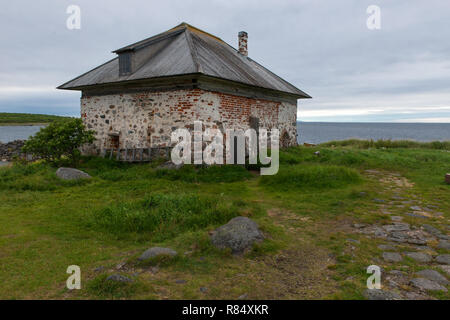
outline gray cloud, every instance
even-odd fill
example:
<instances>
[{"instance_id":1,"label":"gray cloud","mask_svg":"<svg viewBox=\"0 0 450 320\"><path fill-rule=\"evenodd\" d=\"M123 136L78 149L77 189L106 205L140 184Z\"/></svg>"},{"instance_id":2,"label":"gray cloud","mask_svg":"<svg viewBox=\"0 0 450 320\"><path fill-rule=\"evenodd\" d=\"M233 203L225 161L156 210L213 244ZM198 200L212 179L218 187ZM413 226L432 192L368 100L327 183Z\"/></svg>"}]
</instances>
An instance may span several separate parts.
<instances>
[{"instance_id":1,"label":"gray cloud","mask_svg":"<svg viewBox=\"0 0 450 320\"><path fill-rule=\"evenodd\" d=\"M0 111L35 112L78 115L79 93L56 91L56 86L114 57L112 50L166 30L184 21L216 35L236 47L238 31L244 30L249 33L249 56L313 96L312 100L301 100L299 104L299 120L350 121L405 121L410 118L416 121L438 121L449 122L450 90L450 2L445 0L414 1L370 0L352 0L330 1L318 0L244 1L147 1L129 0L125 2L114 0L104 1L70 0L33 2L18 0L2 4L0 15ZM67 30L66 25L66 7L71 4L80 5L82 15L81 30ZM366 9L371 3L381 7L381 30L367 30L366 25Z\"/></svg>"}]
</instances>

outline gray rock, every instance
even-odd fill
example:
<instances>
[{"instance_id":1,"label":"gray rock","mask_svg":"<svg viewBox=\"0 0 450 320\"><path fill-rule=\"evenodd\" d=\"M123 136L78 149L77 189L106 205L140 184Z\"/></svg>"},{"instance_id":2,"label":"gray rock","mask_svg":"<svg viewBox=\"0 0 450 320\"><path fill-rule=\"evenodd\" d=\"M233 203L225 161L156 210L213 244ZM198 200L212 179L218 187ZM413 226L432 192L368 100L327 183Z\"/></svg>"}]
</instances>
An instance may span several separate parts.
<instances>
[{"instance_id":1,"label":"gray rock","mask_svg":"<svg viewBox=\"0 0 450 320\"><path fill-rule=\"evenodd\" d=\"M243 300L247 298L249 296L247 295L249 294L245 293L243 294L237 298L239 299L237 300Z\"/></svg>"},{"instance_id":2,"label":"gray rock","mask_svg":"<svg viewBox=\"0 0 450 320\"><path fill-rule=\"evenodd\" d=\"M406 240L408 241L407 242L411 244L421 245L425 245L427 243L426 240L414 238L410 238Z\"/></svg>"},{"instance_id":3,"label":"gray rock","mask_svg":"<svg viewBox=\"0 0 450 320\"><path fill-rule=\"evenodd\" d=\"M383 227L386 231L387 232L406 231L410 230L410 227L408 223L394 223L396 224L388 225L383 226Z\"/></svg>"},{"instance_id":4,"label":"gray rock","mask_svg":"<svg viewBox=\"0 0 450 320\"><path fill-rule=\"evenodd\" d=\"M405 214L405 215L413 217L418 218L428 219L430 217L425 216L412 213L408 213L410 212L406 213Z\"/></svg>"},{"instance_id":5,"label":"gray rock","mask_svg":"<svg viewBox=\"0 0 450 320\"><path fill-rule=\"evenodd\" d=\"M187 283L187 281L182 279L178 279L180 280L175 280L175 283L179 284L183 284Z\"/></svg>"},{"instance_id":6,"label":"gray rock","mask_svg":"<svg viewBox=\"0 0 450 320\"><path fill-rule=\"evenodd\" d=\"M77 169L71 168L60 167L56 172L57 177L64 180L69 180L88 179L92 177L88 174L82 171Z\"/></svg>"},{"instance_id":7,"label":"gray rock","mask_svg":"<svg viewBox=\"0 0 450 320\"><path fill-rule=\"evenodd\" d=\"M184 164L175 165L172 161L168 161L158 166L157 169L161 169L176 170L180 169L183 165Z\"/></svg>"},{"instance_id":8,"label":"gray rock","mask_svg":"<svg viewBox=\"0 0 450 320\"><path fill-rule=\"evenodd\" d=\"M424 270L422 270L416 273L416 275L420 276L420 277L428 279L443 285L447 285L449 282L445 277L438 272L434 270L428 269Z\"/></svg>"},{"instance_id":9,"label":"gray rock","mask_svg":"<svg viewBox=\"0 0 450 320\"><path fill-rule=\"evenodd\" d=\"M400 262L402 260L402 256L398 253L394 252L383 252L383 254L382 255L384 260L388 262Z\"/></svg>"},{"instance_id":10,"label":"gray rock","mask_svg":"<svg viewBox=\"0 0 450 320\"><path fill-rule=\"evenodd\" d=\"M415 287L419 289L424 291L428 290L435 291L443 291L447 292L447 289L439 284L431 280L424 278L415 278L410 281L411 284Z\"/></svg>"},{"instance_id":11,"label":"gray rock","mask_svg":"<svg viewBox=\"0 0 450 320\"><path fill-rule=\"evenodd\" d=\"M108 281L119 282L125 283L130 282L134 281L133 280L125 276L118 274L114 274L109 276L105 279Z\"/></svg>"},{"instance_id":12,"label":"gray rock","mask_svg":"<svg viewBox=\"0 0 450 320\"><path fill-rule=\"evenodd\" d=\"M406 255L407 256L412 259L418 262L425 263L430 262L432 259L433 258L429 255L425 253L419 252L407 252Z\"/></svg>"},{"instance_id":13,"label":"gray rock","mask_svg":"<svg viewBox=\"0 0 450 320\"><path fill-rule=\"evenodd\" d=\"M392 221L399 222L403 220L403 217L399 216L392 216L390 217Z\"/></svg>"},{"instance_id":14,"label":"gray rock","mask_svg":"<svg viewBox=\"0 0 450 320\"><path fill-rule=\"evenodd\" d=\"M438 245L438 248L443 249L450 250L450 242L445 240L441 240Z\"/></svg>"},{"instance_id":15,"label":"gray rock","mask_svg":"<svg viewBox=\"0 0 450 320\"><path fill-rule=\"evenodd\" d=\"M383 199L378 199L376 198L372 200L377 203L384 203L387 201Z\"/></svg>"},{"instance_id":16,"label":"gray rock","mask_svg":"<svg viewBox=\"0 0 450 320\"><path fill-rule=\"evenodd\" d=\"M443 254L438 256L437 255L436 260L437 262L442 264L446 264L449 265L450 263L450 254Z\"/></svg>"},{"instance_id":17,"label":"gray rock","mask_svg":"<svg viewBox=\"0 0 450 320\"><path fill-rule=\"evenodd\" d=\"M105 268L104 266L98 266L100 267L96 267L94 270L94 272L102 272L106 269Z\"/></svg>"},{"instance_id":18,"label":"gray rock","mask_svg":"<svg viewBox=\"0 0 450 320\"><path fill-rule=\"evenodd\" d=\"M397 300L402 298L397 294L396 293L383 290L379 289L366 289L365 293L364 291L364 296L369 300Z\"/></svg>"},{"instance_id":19,"label":"gray rock","mask_svg":"<svg viewBox=\"0 0 450 320\"><path fill-rule=\"evenodd\" d=\"M418 293L419 292L404 292L405 298L408 300L436 300L426 295Z\"/></svg>"},{"instance_id":20,"label":"gray rock","mask_svg":"<svg viewBox=\"0 0 450 320\"><path fill-rule=\"evenodd\" d=\"M423 225L424 230L431 234L435 235L440 234L441 234L441 231L434 227L430 225L426 224Z\"/></svg>"},{"instance_id":21,"label":"gray rock","mask_svg":"<svg viewBox=\"0 0 450 320\"><path fill-rule=\"evenodd\" d=\"M174 250L169 248L157 247L153 247L148 249L137 259L142 261L145 260L161 256L168 256L173 257L177 255L177 252Z\"/></svg>"},{"instance_id":22,"label":"gray rock","mask_svg":"<svg viewBox=\"0 0 450 320\"><path fill-rule=\"evenodd\" d=\"M447 273L448 276L450 276L450 266L448 265L440 265L439 267L446 273Z\"/></svg>"},{"instance_id":23,"label":"gray rock","mask_svg":"<svg viewBox=\"0 0 450 320\"><path fill-rule=\"evenodd\" d=\"M397 249L394 247L395 246L382 244L378 246L379 249L384 250L391 250L393 251Z\"/></svg>"},{"instance_id":24,"label":"gray rock","mask_svg":"<svg viewBox=\"0 0 450 320\"><path fill-rule=\"evenodd\" d=\"M422 209L418 206L411 206L410 209L414 211L422 211Z\"/></svg>"},{"instance_id":25,"label":"gray rock","mask_svg":"<svg viewBox=\"0 0 450 320\"><path fill-rule=\"evenodd\" d=\"M255 222L246 217L235 217L226 224L215 230L211 237L211 241L214 246L221 249L230 248L234 254L241 253L250 248L256 242L262 241L265 238Z\"/></svg>"},{"instance_id":26,"label":"gray rock","mask_svg":"<svg viewBox=\"0 0 450 320\"><path fill-rule=\"evenodd\" d=\"M403 237L398 237L390 236L392 237L388 237L387 240L395 242L403 243L407 242L407 239Z\"/></svg>"},{"instance_id":27,"label":"gray rock","mask_svg":"<svg viewBox=\"0 0 450 320\"><path fill-rule=\"evenodd\" d=\"M401 277L405 275L405 272L398 270L391 270L390 272L389 270L389 274L393 276L397 276L397 277L401 276Z\"/></svg>"},{"instance_id":28,"label":"gray rock","mask_svg":"<svg viewBox=\"0 0 450 320\"><path fill-rule=\"evenodd\" d=\"M200 287L200 289L199 289L202 293L206 293L208 290L208 288L206 287Z\"/></svg>"}]
</instances>

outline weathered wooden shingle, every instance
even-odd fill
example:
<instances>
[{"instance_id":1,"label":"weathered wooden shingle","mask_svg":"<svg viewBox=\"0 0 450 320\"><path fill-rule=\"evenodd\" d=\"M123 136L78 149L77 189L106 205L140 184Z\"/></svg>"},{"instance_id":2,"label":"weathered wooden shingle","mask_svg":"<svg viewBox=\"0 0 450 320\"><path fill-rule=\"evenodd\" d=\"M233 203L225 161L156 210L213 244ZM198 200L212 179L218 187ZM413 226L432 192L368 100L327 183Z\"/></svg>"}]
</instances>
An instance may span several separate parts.
<instances>
[{"instance_id":1,"label":"weathered wooden shingle","mask_svg":"<svg viewBox=\"0 0 450 320\"><path fill-rule=\"evenodd\" d=\"M60 89L82 90L98 85L104 85L122 82L196 74L218 78L230 81L230 86L234 82L252 86L287 93L302 98L310 98L310 96L257 63L250 58L242 55L235 49L220 39L185 23L163 33L119 49L113 52L120 54L132 52L134 56L134 70L129 74L119 75L119 59L116 58L58 87Z\"/></svg>"}]
</instances>

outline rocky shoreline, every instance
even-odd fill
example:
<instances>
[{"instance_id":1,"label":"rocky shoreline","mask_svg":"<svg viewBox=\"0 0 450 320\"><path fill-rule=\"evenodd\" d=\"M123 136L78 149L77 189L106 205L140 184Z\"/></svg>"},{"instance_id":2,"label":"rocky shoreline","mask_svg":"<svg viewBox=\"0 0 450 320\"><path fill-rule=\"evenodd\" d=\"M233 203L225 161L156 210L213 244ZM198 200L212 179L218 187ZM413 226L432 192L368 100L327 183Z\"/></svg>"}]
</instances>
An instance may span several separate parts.
<instances>
[{"instance_id":1,"label":"rocky shoreline","mask_svg":"<svg viewBox=\"0 0 450 320\"><path fill-rule=\"evenodd\" d=\"M25 141L26 140L16 140L6 143L1 143L0 141L0 161L3 162L7 162L11 161L15 158L20 156L24 154L22 152L21 150L24 145Z\"/></svg>"}]
</instances>

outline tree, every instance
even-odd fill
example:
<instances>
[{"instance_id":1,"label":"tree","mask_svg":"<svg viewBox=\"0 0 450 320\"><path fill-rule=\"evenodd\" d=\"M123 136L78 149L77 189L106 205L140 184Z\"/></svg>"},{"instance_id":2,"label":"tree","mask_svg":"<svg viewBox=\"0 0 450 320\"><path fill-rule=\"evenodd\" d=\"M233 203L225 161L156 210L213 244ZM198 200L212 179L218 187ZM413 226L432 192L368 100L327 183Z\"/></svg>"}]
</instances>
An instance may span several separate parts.
<instances>
[{"instance_id":1,"label":"tree","mask_svg":"<svg viewBox=\"0 0 450 320\"><path fill-rule=\"evenodd\" d=\"M86 129L81 119L70 119L72 120L54 122L43 128L35 135L29 138L26 142L22 150L26 153L30 153L49 162L60 163L65 156L75 167L79 160L81 153L79 149L83 144L94 142L94 131Z\"/></svg>"}]
</instances>

